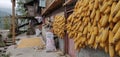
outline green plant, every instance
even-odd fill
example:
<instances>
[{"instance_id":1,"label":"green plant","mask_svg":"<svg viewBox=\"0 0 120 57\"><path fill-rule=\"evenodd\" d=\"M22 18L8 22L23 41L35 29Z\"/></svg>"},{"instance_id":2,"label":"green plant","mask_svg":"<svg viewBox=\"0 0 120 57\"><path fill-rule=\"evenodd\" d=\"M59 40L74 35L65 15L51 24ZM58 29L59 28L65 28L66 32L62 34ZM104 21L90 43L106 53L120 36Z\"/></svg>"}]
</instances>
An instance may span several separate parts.
<instances>
[{"instance_id":1,"label":"green plant","mask_svg":"<svg viewBox=\"0 0 120 57\"><path fill-rule=\"evenodd\" d=\"M20 14L24 16L28 15L27 14L27 12L24 7L24 3L20 0L17 0L17 6L16 11ZM24 20L24 19L23 18L23 20Z\"/></svg>"},{"instance_id":2,"label":"green plant","mask_svg":"<svg viewBox=\"0 0 120 57\"><path fill-rule=\"evenodd\" d=\"M9 17L6 17L4 18L4 29L9 29L10 28L10 25L9 24L11 23L9 21L11 21L9 20ZM9 21L8 20L9 20Z\"/></svg>"}]
</instances>

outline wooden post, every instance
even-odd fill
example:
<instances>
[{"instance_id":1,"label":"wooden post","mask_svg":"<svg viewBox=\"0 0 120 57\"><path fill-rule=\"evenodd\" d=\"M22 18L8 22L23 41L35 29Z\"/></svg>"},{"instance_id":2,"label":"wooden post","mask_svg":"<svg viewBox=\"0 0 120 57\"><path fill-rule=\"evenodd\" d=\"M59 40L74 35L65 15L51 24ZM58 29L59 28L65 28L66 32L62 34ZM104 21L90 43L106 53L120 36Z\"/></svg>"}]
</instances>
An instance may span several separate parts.
<instances>
[{"instance_id":1,"label":"wooden post","mask_svg":"<svg viewBox=\"0 0 120 57\"><path fill-rule=\"evenodd\" d=\"M69 41L66 29L65 31L65 38L64 39L65 43L64 47L65 49L65 53L68 54L69 48L68 50L69 46ZM65 19L65 24L67 24L67 16L68 18L67 13L67 8L65 4L64 8L65 6L64 10L64 14L66 21ZM66 2L67 0L64 1Z\"/></svg>"},{"instance_id":2,"label":"wooden post","mask_svg":"<svg viewBox=\"0 0 120 57\"><path fill-rule=\"evenodd\" d=\"M15 44L15 0L12 0L12 36L13 44Z\"/></svg>"}]
</instances>

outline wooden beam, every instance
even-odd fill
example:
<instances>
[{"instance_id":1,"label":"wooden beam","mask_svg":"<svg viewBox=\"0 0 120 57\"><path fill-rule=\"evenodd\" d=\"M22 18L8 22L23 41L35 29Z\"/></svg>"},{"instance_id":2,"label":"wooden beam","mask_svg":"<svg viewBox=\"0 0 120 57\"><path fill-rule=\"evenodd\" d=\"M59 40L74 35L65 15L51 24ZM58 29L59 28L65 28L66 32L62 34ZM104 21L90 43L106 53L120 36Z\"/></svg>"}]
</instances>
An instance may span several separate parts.
<instances>
[{"instance_id":1,"label":"wooden beam","mask_svg":"<svg viewBox=\"0 0 120 57\"><path fill-rule=\"evenodd\" d=\"M48 13L52 10L53 10L57 7L61 5L62 5L63 0L55 0L51 2L52 3L48 5L50 6L48 6L42 11L42 15L46 15Z\"/></svg>"},{"instance_id":2,"label":"wooden beam","mask_svg":"<svg viewBox=\"0 0 120 57\"><path fill-rule=\"evenodd\" d=\"M65 30L64 43L65 41L64 49L66 54L69 54L69 41L67 31ZM67 24L67 19L68 17L67 12L67 8L65 4L64 12L65 20L65 24ZM67 0L63 1L66 2L66 1Z\"/></svg>"},{"instance_id":3,"label":"wooden beam","mask_svg":"<svg viewBox=\"0 0 120 57\"><path fill-rule=\"evenodd\" d=\"M12 0L12 34L13 44L15 44L15 0Z\"/></svg>"},{"instance_id":4,"label":"wooden beam","mask_svg":"<svg viewBox=\"0 0 120 57\"><path fill-rule=\"evenodd\" d=\"M76 4L77 0L66 0L66 2L62 5L65 6L71 6Z\"/></svg>"},{"instance_id":5,"label":"wooden beam","mask_svg":"<svg viewBox=\"0 0 120 57\"><path fill-rule=\"evenodd\" d=\"M16 19L34 19L34 17L30 16L16 16Z\"/></svg>"},{"instance_id":6,"label":"wooden beam","mask_svg":"<svg viewBox=\"0 0 120 57\"><path fill-rule=\"evenodd\" d=\"M70 3L72 2L72 0L68 0L62 5L65 6Z\"/></svg>"}]
</instances>

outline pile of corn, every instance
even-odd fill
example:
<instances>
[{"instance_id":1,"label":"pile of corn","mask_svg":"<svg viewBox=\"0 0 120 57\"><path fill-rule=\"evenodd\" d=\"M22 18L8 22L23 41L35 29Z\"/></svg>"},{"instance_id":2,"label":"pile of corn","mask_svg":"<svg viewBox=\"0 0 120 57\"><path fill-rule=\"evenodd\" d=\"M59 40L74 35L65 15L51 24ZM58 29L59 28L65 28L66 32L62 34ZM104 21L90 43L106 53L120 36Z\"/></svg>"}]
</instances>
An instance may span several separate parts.
<instances>
[{"instance_id":1,"label":"pile of corn","mask_svg":"<svg viewBox=\"0 0 120 57\"><path fill-rule=\"evenodd\" d=\"M24 38L22 39L21 39L17 46L17 48L24 48L35 47L44 48L45 44L43 40L41 39L43 38Z\"/></svg>"},{"instance_id":2,"label":"pile of corn","mask_svg":"<svg viewBox=\"0 0 120 57\"><path fill-rule=\"evenodd\" d=\"M56 15L54 18L53 24L53 28L54 34L56 34L58 37L63 38L65 34L64 32L65 28L64 30L65 26L65 20L64 16L60 16Z\"/></svg>"},{"instance_id":3,"label":"pile of corn","mask_svg":"<svg viewBox=\"0 0 120 57\"><path fill-rule=\"evenodd\" d=\"M85 47L88 46L91 48L97 49L96 48L104 49L105 51L106 52L110 54L110 57L114 57L115 53L116 54L120 56L120 0L79 0L76 4L75 9L74 7L74 12L68 17L67 21L66 30L67 28L68 37L74 39L75 47L75 49L80 50L80 49Z\"/></svg>"}]
</instances>

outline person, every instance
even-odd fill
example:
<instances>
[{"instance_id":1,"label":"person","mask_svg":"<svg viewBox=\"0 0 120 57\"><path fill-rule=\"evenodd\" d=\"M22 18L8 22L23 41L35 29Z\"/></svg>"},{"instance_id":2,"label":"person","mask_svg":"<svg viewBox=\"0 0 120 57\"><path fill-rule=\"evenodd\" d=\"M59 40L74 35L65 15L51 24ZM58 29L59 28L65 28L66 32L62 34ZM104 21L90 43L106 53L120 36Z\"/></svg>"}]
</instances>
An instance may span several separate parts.
<instances>
[{"instance_id":1,"label":"person","mask_svg":"<svg viewBox=\"0 0 120 57\"><path fill-rule=\"evenodd\" d=\"M42 29L43 19L41 15L37 14L38 15L34 18L39 22L35 25L39 25L39 29L41 32L40 33L42 36ZM38 29L37 28L37 30L38 30Z\"/></svg>"},{"instance_id":2,"label":"person","mask_svg":"<svg viewBox=\"0 0 120 57\"><path fill-rule=\"evenodd\" d=\"M50 28L46 33L46 50L47 52L52 51L56 51L56 49L55 45L53 32L52 27L50 27Z\"/></svg>"},{"instance_id":3,"label":"person","mask_svg":"<svg viewBox=\"0 0 120 57\"><path fill-rule=\"evenodd\" d=\"M42 16L38 16L40 15L36 16L35 19L39 22L37 23L41 25L43 20Z\"/></svg>"},{"instance_id":4,"label":"person","mask_svg":"<svg viewBox=\"0 0 120 57\"><path fill-rule=\"evenodd\" d=\"M38 25L35 30L36 33L34 34L38 37L40 35L41 31L40 32Z\"/></svg>"}]
</instances>

